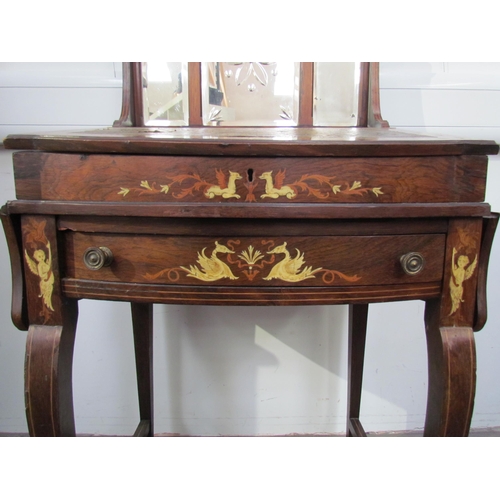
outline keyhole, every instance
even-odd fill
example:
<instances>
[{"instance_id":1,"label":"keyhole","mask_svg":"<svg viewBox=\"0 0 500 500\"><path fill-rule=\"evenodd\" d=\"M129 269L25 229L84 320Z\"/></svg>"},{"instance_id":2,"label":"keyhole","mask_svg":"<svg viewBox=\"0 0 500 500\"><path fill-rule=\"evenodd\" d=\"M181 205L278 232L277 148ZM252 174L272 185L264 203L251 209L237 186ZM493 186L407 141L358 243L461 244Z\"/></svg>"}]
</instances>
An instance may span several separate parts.
<instances>
[{"instance_id":1,"label":"keyhole","mask_svg":"<svg viewBox=\"0 0 500 500\"><path fill-rule=\"evenodd\" d=\"M248 181L251 182L253 182L253 176L254 172L252 168L248 169L247 173L248 177Z\"/></svg>"}]
</instances>

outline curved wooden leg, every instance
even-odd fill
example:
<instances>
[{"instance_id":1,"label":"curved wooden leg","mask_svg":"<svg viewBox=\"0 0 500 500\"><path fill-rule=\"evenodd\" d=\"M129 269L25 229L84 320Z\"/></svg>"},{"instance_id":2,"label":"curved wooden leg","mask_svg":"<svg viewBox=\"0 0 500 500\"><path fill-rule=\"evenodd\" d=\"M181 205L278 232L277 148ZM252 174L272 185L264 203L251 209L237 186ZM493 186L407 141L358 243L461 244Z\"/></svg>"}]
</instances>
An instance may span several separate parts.
<instances>
[{"instance_id":1,"label":"curved wooden leg","mask_svg":"<svg viewBox=\"0 0 500 500\"><path fill-rule=\"evenodd\" d=\"M26 349L25 370L25 394L26 410L29 432L31 436L75 436L75 430L72 391L72 364L74 343L77 319L77 307L75 302L66 306L66 311L64 325L29 325Z\"/></svg>"},{"instance_id":2,"label":"curved wooden leg","mask_svg":"<svg viewBox=\"0 0 500 500\"><path fill-rule=\"evenodd\" d=\"M364 358L365 349L368 309L368 304L351 304L349 307L349 328L348 351L348 396L347 425L346 436L348 437L365 435L363 428L359 422L362 386Z\"/></svg>"},{"instance_id":3,"label":"curved wooden leg","mask_svg":"<svg viewBox=\"0 0 500 500\"><path fill-rule=\"evenodd\" d=\"M439 319L440 301L428 301L426 308L426 328L428 352L428 367L429 377L427 410L424 431L424 436L467 436L469 432L474 404L476 377L476 363L474 335L471 327L439 326Z\"/></svg>"},{"instance_id":4,"label":"curved wooden leg","mask_svg":"<svg viewBox=\"0 0 500 500\"><path fill-rule=\"evenodd\" d=\"M58 233L55 216L26 216L21 217L25 288L29 321L25 365L25 396L28 425L31 436L75 436L75 430L72 395L72 360L78 312L77 302L63 297L60 284Z\"/></svg>"},{"instance_id":5,"label":"curved wooden leg","mask_svg":"<svg viewBox=\"0 0 500 500\"><path fill-rule=\"evenodd\" d=\"M424 436L467 436L470 428L474 402L476 378L476 364L475 345L473 333L478 272L477 267L479 258L482 227L482 219L465 219L450 220L447 238L442 293L440 299L426 301L425 317L428 355L428 366L429 380L427 410L424 431Z\"/></svg>"},{"instance_id":6,"label":"curved wooden leg","mask_svg":"<svg viewBox=\"0 0 500 500\"><path fill-rule=\"evenodd\" d=\"M154 436L153 375L153 304L131 303L136 365L140 416L140 422L134 436Z\"/></svg>"}]
</instances>

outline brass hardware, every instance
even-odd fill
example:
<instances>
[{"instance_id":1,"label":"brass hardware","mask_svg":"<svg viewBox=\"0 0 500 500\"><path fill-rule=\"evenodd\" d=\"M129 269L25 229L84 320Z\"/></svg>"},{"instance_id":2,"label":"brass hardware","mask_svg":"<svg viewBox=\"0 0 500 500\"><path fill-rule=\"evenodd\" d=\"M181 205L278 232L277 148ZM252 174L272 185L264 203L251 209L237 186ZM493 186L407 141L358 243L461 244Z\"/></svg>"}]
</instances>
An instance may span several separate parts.
<instances>
[{"instance_id":1,"label":"brass hardware","mask_svg":"<svg viewBox=\"0 0 500 500\"><path fill-rule=\"evenodd\" d=\"M412 276L417 274L422 271L425 265L425 260L423 256L419 253L415 252L410 252L400 257L401 265L405 273Z\"/></svg>"},{"instance_id":2,"label":"brass hardware","mask_svg":"<svg viewBox=\"0 0 500 500\"><path fill-rule=\"evenodd\" d=\"M84 251L83 259L84 263L88 269L93 270L98 270L104 267L110 266L113 260L113 255L110 249L106 247L90 247Z\"/></svg>"}]
</instances>

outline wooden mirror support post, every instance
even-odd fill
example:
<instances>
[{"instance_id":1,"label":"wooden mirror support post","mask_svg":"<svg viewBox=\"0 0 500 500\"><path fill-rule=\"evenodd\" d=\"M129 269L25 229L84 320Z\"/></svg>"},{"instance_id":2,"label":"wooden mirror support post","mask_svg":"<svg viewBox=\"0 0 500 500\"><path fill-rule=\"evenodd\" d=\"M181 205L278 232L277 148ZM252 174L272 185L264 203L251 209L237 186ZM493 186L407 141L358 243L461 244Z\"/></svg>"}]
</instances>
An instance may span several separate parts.
<instances>
[{"instance_id":1,"label":"wooden mirror support post","mask_svg":"<svg viewBox=\"0 0 500 500\"><path fill-rule=\"evenodd\" d=\"M281 119L297 118L297 124L285 127L225 126L218 115L233 116L236 106L225 93L224 81L210 91L228 105L214 108L209 126L204 126L203 81L202 63L187 63L189 92L178 91L172 102L189 110L187 126L146 127L143 98L144 77L140 63L124 64L123 108L120 119L110 129L54 135L17 135L6 138L4 147L18 150L13 154L16 200L5 203L1 215L10 251L13 284L11 317L18 328L28 330L25 389L28 426L32 436L70 436L75 434L71 382L71 368L79 299L116 300L131 302L140 412L136 435L153 436L152 304L263 305L349 304L349 363L347 436L364 436L360 410L368 307L370 303L420 299L426 302L425 318L429 363L429 388L425 436L466 436L469 432L474 400L476 363L473 332L486 322L486 282L489 254L498 218L484 201L488 156L498 154L498 145L491 141L452 140L389 129L380 112L377 64L360 63L353 100L355 126L316 126L316 63L299 63L300 85L295 111L281 105ZM247 67L250 93L268 77L262 73L270 63L230 63Z\"/></svg>"}]
</instances>

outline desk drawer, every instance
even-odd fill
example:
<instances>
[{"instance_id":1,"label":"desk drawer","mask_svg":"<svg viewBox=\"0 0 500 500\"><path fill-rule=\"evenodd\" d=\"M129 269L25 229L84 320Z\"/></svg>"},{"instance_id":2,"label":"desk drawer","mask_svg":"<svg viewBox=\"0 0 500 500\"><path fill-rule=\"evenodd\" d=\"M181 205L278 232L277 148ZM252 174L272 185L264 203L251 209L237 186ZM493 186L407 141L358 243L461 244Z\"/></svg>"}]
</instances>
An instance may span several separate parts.
<instances>
[{"instance_id":1,"label":"desk drawer","mask_svg":"<svg viewBox=\"0 0 500 500\"><path fill-rule=\"evenodd\" d=\"M224 286L268 287L301 286L313 287L338 286L363 286L438 282L442 279L445 241L444 234L389 235L385 236L331 236L225 237L142 235L87 233L69 231L65 233L66 259L66 277L71 279L130 283L207 286L211 285ZM112 254L112 262L108 265L96 270L89 269L84 262L84 256L88 249L107 248ZM410 254L419 254L424 267L413 275L403 269L401 258ZM90 255L95 257L95 251L91 250Z\"/></svg>"}]
</instances>

